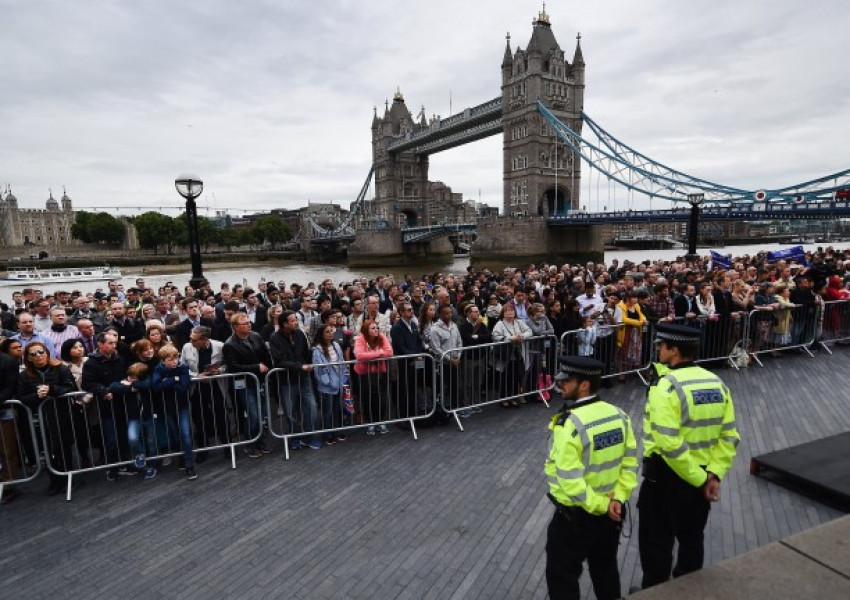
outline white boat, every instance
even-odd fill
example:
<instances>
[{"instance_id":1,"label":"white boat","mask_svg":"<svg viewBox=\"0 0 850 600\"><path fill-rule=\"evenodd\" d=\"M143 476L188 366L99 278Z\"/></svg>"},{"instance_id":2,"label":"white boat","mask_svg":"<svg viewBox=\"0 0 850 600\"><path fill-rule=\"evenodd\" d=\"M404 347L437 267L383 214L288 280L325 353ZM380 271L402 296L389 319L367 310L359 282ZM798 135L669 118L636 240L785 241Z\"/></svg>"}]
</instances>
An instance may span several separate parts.
<instances>
[{"instance_id":1,"label":"white boat","mask_svg":"<svg viewBox=\"0 0 850 600\"><path fill-rule=\"evenodd\" d=\"M79 282L117 280L123 277L120 269L106 265L97 267L78 267L58 269L42 269L35 267L8 268L6 277L0 278L0 281L9 283L28 284L70 283Z\"/></svg>"}]
</instances>

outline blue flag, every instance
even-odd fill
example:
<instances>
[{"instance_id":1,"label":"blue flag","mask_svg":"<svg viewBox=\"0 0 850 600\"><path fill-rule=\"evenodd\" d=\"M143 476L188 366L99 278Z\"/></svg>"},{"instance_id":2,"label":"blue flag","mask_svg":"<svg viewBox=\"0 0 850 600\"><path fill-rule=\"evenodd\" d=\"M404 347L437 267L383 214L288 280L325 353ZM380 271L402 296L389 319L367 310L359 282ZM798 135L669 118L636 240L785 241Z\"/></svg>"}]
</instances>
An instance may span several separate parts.
<instances>
[{"instance_id":1,"label":"blue flag","mask_svg":"<svg viewBox=\"0 0 850 600\"><path fill-rule=\"evenodd\" d=\"M732 266L732 254L723 255L711 249L710 254L711 256L712 270L716 268L722 268L726 270L731 270Z\"/></svg>"},{"instance_id":2,"label":"blue flag","mask_svg":"<svg viewBox=\"0 0 850 600\"><path fill-rule=\"evenodd\" d=\"M802 264L806 264L806 255L802 246L796 246L792 247L774 251L768 251L768 259L771 263L781 259L788 261L794 261Z\"/></svg>"}]
</instances>

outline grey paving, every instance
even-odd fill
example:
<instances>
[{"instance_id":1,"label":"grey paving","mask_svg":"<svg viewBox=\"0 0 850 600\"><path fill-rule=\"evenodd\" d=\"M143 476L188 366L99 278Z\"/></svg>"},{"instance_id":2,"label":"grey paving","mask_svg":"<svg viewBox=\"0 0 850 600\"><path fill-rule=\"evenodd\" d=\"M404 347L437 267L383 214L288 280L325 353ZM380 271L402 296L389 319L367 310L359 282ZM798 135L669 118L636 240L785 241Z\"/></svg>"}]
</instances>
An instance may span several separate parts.
<instances>
[{"instance_id":1,"label":"grey paving","mask_svg":"<svg viewBox=\"0 0 850 600\"><path fill-rule=\"evenodd\" d=\"M257 461L240 455L235 470L217 453L198 467L199 479L186 482L172 466L150 483L127 477L113 484L92 475L71 501L44 495L45 479L21 488L25 495L0 509L0 598L362 598L505 599L547 597L543 576L545 531L551 512L542 475L549 410L536 403L514 410L492 407L464 422L465 433L452 426L420 430L418 442L401 430L373 438L357 434L335 447L295 452L288 463L280 450ZM832 357L821 353L814 359L798 355L766 360L766 367L721 371L736 399L742 442L735 465L722 487L721 500L710 513L705 558L710 565L750 552L839 517L839 511L749 474L749 457L850 430L850 350L840 347ZM623 590L640 583L636 513L619 548ZM603 394L629 411L639 431L646 388L629 382ZM814 568L797 576L812 586L834 581ZM725 598L755 595L742 587L723 594Z\"/></svg>"}]
</instances>

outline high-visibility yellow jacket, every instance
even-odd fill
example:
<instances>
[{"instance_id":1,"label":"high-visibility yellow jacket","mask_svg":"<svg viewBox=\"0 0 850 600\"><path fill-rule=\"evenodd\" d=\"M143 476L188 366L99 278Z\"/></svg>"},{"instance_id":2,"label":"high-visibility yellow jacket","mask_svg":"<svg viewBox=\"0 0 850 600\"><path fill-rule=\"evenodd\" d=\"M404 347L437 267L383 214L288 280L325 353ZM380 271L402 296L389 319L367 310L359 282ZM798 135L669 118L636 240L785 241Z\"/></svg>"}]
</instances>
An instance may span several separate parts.
<instances>
[{"instance_id":1,"label":"high-visibility yellow jacket","mask_svg":"<svg viewBox=\"0 0 850 600\"><path fill-rule=\"evenodd\" d=\"M658 374L657 379L649 388L644 418L644 456L659 455L681 479L696 487L704 485L709 471L722 479L731 467L740 437L736 429L734 406L729 390L719 377L699 366L691 364L678 368L670 368L663 365L654 365Z\"/></svg>"},{"instance_id":2,"label":"high-visibility yellow jacket","mask_svg":"<svg viewBox=\"0 0 850 600\"><path fill-rule=\"evenodd\" d=\"M566 416L561 412L550 421L550 448L545 470L551 494L561 505L581 507L590 514L599 515L606 514L611 497L623 503L628 499L637 484L637 445L629 417L619 408L598 399L591 399L575 405Z\"/></svg>"}]
</instances>

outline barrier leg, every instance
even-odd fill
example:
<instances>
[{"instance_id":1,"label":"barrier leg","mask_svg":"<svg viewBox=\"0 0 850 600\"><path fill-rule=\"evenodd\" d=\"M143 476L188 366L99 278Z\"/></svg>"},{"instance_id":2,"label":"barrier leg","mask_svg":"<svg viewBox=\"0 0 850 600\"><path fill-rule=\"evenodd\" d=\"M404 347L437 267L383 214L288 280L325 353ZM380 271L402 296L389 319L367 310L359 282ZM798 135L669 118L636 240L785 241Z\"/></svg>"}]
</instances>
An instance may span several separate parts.
<instances>
[{"instance_id":1,"label":"barrier leg","mask_svg":"<svg viewBox=\"0 0 850 600\"><path fill-rule=\"evenodd\" d=\"M236 469L236 446L232 444L228 447L230 448L232 469Z\"/></svg>"},{"instance_id":2,"label":"barrier leg","mask_svg":"<svg viewBox=\"0 0 850 600\"><path fill-rule=\"evenodd\" d=\"M828 346L824 341L820 341L819 344L827 353L831 355L833 354L829 347Z\"/></svg>"},{"instance_id":3,"label":"barrier leg","mask_svg":"<svg viewBox=\"0 0 850 600\"><path fill-rule=\"evenodd\" d=\"M760 359L759 360L758 354L755 354L755 353L751 355L753 359L760 367L764 367L764 365Z\"/></svg>"},{"instance_id":4,"label":"barrier leg","mask_svg":"<svg viewBox=\"0 0 850 600\"><path fill-rule=\"evenodd\" d=\"M416 422L412 419L409 420L411 430L414 440L418 441L418 437L416 429L415 423Z\"/></svg>"},{"instance_id":5,"label":"barrier leg","mask_svg":"<svg viewBox=\"0 0 850 600\"><path fill-rule=\"evenodd\" d=\"M73 484L73 474L68 472L67 480L66 497L66 502L71 500Z\"/></svg>"},{"instance_id":6,"label":"barrier leg","mask_svg":"<svg viewBox=\"0 0 850 600\"><path fill-rule=\"evenodd\" d=\"M452 411L452 415L453 415L459 428L463 433L464 429L462 425L459 416L458 411Z\"/></svg>"}]
</instances>

